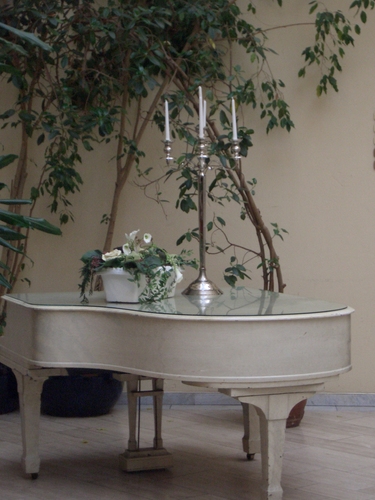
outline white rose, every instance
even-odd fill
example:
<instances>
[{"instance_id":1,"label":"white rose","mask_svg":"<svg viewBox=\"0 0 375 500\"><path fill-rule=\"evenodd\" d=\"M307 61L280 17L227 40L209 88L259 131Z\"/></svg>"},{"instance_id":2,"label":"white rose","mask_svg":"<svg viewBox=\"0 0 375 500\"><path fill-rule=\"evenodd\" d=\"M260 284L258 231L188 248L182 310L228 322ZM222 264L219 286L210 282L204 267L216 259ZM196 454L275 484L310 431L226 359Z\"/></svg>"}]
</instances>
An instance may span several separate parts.
<instances>
[{"instance_id":1,"label":"white rose","mask_svg":"<svg viewBox=\"0 0 375 500\"><path fill-rule=\"evenodd\" d=\"M122 253L120 250L116 249L115 249L110 252L108 252L102 255L102 259L105 261L116 258L122 255Z\"/></svg>"}]
</instances>

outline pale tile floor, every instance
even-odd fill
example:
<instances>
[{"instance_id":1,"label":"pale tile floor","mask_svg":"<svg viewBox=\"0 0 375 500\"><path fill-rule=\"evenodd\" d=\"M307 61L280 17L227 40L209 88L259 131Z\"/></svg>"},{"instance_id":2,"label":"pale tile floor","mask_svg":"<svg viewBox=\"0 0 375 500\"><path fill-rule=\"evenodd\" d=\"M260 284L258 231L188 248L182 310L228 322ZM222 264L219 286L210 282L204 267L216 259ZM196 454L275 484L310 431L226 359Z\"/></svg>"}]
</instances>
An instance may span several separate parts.
<instances>
[{"instance_id":1,"label":"pale tile floor","mask_svg":"<svg viewBox=\"0 0 375 500\"><path fill-rule=\"evenodd\" d=\"M247 461L242 450L242 408L235 406L180 406L164 407L163 428L164 445L174 455L174 467L169 470L129 473L118 470L118 455L124 451L127 438L127 407L119 404L111 414L101 417L82 419L68 419L42 416L40 450L42 462L39 478L34 481L22 474L20 467L21 444L19 412L0 416L0 500L140 500L144 499L153 500L258 500L260 483L260 458L257 454L255 461ZM285 500L375 500L375 408L347 408L307 407L301 427L287 430L282 482ZM142 429L141 446L150 446L153 435L153 421L151 408L144 406L141 413Z\"/></svg>"}]
</instances>

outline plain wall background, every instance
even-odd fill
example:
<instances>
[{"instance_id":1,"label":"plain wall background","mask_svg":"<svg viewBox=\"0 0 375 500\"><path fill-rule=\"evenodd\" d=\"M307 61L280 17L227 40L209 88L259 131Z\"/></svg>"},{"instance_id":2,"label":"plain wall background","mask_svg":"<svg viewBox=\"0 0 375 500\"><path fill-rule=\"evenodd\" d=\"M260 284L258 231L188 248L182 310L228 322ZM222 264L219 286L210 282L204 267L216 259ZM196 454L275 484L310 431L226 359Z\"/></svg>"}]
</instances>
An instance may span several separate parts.
<instances>
[{"instance_id":1,"label":"plain wall background","mask_svg":"<svg viewBox=\"0 0 375 500\"><path fill-rule=\"evenodd\" d=\"M278 129L267 135L256 111L245 109L239 121L255 129L254 146L243 163L247 178L257 178L256 200L266 222L276 222L288 231L284 242L278 240L277 245L286 284L285 293L325 299L350 305L356 310L352 318L352 371L327 385L327 391L338 393L375 393L374 333L375 307L375 235L374 226L375 204L374 138L375 86L375 12L371 12L354 49L348 46L343 64L343 73L338 76L339 92L329 91L328 95L317 98L315 92L320 70L312 68L304 79L297 79L298 69L303 65L302 50L313 41L313 29L306 25L268 31L270 44L280 54L270 58L274 75L286 82L285 99L290 105L295 128L290 134ZM84 163L81 169L84 182L81 192L72 197L75 222L63 227L62 238L36 233L30 238L29 253L34 262L33 268L29 265L25 275L31 280L31 288L20 282L15 291L45 292L78 290L80 258L87 249L102 248L106 228L99 224L103 214L109 212L114 180L114 164L108 159L112 154L104 147L92 154L83 153ZM116 228L115 245L124 243L124 233L137 229L152 234L157 243L171 251L175 251L175 242L182 232L197 225L197 214L186 215L174 209L177 183L171 182L162 187L171 201L166 208L167 216L134 185L134 173L124 191ZM307 1L285 0L282 10L271 0L257 1L257 24L269 27L309 21ZM226 219L230 236L240 241L254 238L249 224L240 220L237 206L231 204L216 213ZM164 167L162 137L155 127L151 127L142 145L147 153L143 164ZM218 286L225 286L221 275L230 257L217 256L207 258L208 275ZM46 198L39 203L36 214L56 223L58 218L49 214ZM260 275L254 267L250 287L261 288ZM350 2L327 0L328 8L345 8ZM190 387L169 382L168 389L191 391ZM189 271L180 287L185 287L197 275ZM2 131L1 142L9 147L13 139ZM198 256L198 247L194 243L193 248ZM28 181L31 185L33 171Z\"/></svg>"}]
</instances>

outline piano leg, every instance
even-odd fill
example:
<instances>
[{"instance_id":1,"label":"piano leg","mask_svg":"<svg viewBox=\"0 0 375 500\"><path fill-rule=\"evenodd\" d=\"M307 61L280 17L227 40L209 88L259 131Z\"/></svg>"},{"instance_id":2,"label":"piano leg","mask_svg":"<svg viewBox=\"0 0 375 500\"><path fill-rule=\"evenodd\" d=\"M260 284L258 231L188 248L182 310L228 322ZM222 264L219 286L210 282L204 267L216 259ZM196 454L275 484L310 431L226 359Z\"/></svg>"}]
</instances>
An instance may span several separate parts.
<instances>
[{"instance_id":1,"label":"piano leg","mask_svg":"<svg viewBox=\"0 0 375 500\"><path fill-rule=\"evenodd\" d=\"M136 437L136 429L137 407L137 397L133 396L137 392L139 378L137 376L126 381L128 401L129 436L128 441L128 451L134 451L138 449L138 443Z\"/></svg>"},{"instance_id":2,"label":"piano leg","mask_svg":"<svg viewBox=\"0 0 375 500\"><path fill-rule=\"evenodd\" d=\"M48 377L31 378L28 374L24 375L13 368L13 371L17 379L20 406L22 437L23 448L22 463L23 470L26 474L30 474L34 480L38 477L40 467L39 446L40 407L41 401L41 395L43 384Z\"/></svg>"},{"instance_id":3,"label":"piano leg","mask_svg":"<svg viewBox=\"0 0 375 500\"><path fill-rule=\"evenodd\" d=\"M128 449L119 457L120 463L120 468L128 472L145 470L162 469L173 466L173 460L172 455L163 448L162 431L162 412L163 390L164 380L157 378L151 378L152 382L152 390L139 390L138 385L140 380L150 380L150 378L127 374L125 379L127 384L129 427ZM137 404L139 397L152 396L154 409L154 429L155 433L152 448L141 448L136 436L137 428Z\"/></svg>"},{"instance_id":4,"label":"piano leg","mask_svg":"<svg viewBox=\"0 0 375 500\"><path fill-rule=\"evenodd\" d=\"M260 435L259 418L254 407L251 405L242 402L243 413L244 431L244 435L242 440L243 446L243 451L246 453L249 460L253 460L256 453L260 453L261 451Z\"/></svg>"},{"instance_id":5,"label":"piano leg","mask_svg":"<svg viewBox=\"0 0 375 500\"><path fill-rule=\"evenodd\" d=\"M154 421L154 427L155 435L153 443L154 449L163 449L162 430L162 413L163 391L164 382L163 379L152 379L152 391L138 391L139 380L143 380L143 377L131 376L126 381L127 386L128 406L129 428L128 451L134 451L139 450L139 444L136 437L137 425L137 408L138 398L149 395L153 396Z\"/></svg>"},{"instance_id":6,"label":"piano leg","mask_svg":"<svg viewBox=\"0 0 375 500\"><path fill-rule=\"evenodd\" d=\"M282 500L283 492L281 485L282 463L284 449L286 422L290 411L298 401L305 399L304 395L292 393L293 394L276 394L248 396L238 398L243 403L250 404L254 406L259 417L261 441L262 473L261 500Z\"/></svg>"},{"instance_id":7,"label":"piano leg","mask_svg":"<svg viewBox=\"0 0 375 500\"><path fill-rule=\"evenodd\" d=\"M163 449L162 428L162 411L163 395L164 379L152 379L152 382L154 394L153 398L154 414L154 423L155 435L153 445L154 443L154 449Z\"/></svg>"}]
</instances>

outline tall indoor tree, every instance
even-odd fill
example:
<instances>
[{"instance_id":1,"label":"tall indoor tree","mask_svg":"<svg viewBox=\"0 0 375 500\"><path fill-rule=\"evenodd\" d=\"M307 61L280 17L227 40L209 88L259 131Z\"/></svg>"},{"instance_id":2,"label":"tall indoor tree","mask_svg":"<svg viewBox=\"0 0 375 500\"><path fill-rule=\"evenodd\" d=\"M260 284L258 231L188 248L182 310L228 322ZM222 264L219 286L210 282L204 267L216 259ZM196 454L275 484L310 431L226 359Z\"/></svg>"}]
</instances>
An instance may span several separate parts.
<instances>
[{"instance_id":1,"label":"tall indoor tree","mask_svg":"<svg viewBox=\"0 0 375 500\"><path fill-rule=\"evenodd\" d=\"M32 1L19 2L15 1L11 6L9 1L1 11L0 35L2 40L0 54L0 73L2 77L2 85L10 95L14 95L14 102L1 110L0 119L3 123L2 129L11 128L18 139L19 149L12 152L16 160L16 166L10 187L9 198L15 200L29 197L32 201L27 215L32 217L38 197L46 193L51 197L51 212L60 211L60 222L65 223L72 215L69 209L70 205L68 195L78 190L82 181L76 166L81 160L78 148L79 140L87 140L82 127L81 116L72 102L70 92L66 85L66 75L59 69L64 67L64 58L70 50L71 27L80 12L72 13L71 8L75 2L67 1L38 2ZM12 287L16 281L23 267L28 239L15 242L15 246L24 250L16 253L8 248L4 249L2 259L5 264L5 277ZM39 179L36 185L25 189L30 166L38 168ZM9 210L19 215L22 204L11 204ZM37 161L36 156L35 145L44 150ZM1 286L1 293L6 292L5 288ZM30 235L27 229L26 236Z\"/></svg>"},{"instance_id":2,"label":"tall indoor tree","mask_svg":"<svg viewBox=\"0 0 375 500\"><path fill-rule=\"evenodd\" d=\"M238 105L257 108L268 132L278 126L290 131L293 126L288 105L283 96L284 83L273 75L267 56L275 53L268 43L266 30L257 27L246 19L255 19L256 2L242 2L247 8L249 14L243 14L235 0L205 0L192 2L183 0L157 1L110 0L99 12L108 30L107 41L102 35L96 36L90 31L89 38L96 41L90 53L87 78L99 82L99 88L103 85L105 99L109 102L108 82L115 77L121 96L107 107L120 114L120 119L111 123L110 132L115 135L116 149L115 159L117 176L111 208L107 216L108 227L104 250L111 249L120 195L133 166L139 167L139 176L146 178L143 187L159 183L160 179L149 179L152 174L147 162L139 162L143 155L141 140L150 121L156 122L162 131L164 126L164 98L169 100L174 129L173 134L191 147L179 158L176 166L165 171L165 178L176 176L180 183L179 197L175 205L185 212L196 209L197 174L192 165L197 152L197 143L193 119L198 113L198 86L204 87L209 104L207 130L211 145L211 154L216 155L220 164L209 190L209 197L220 204L233 200L240 204L240 217L250 222L256 234L258 245L256 249L242 248L246 255L240 260L236 254L240 247L228 240L224 231L226 221L219 217L209 221L207 229L222 233L225 243L220 247L212 243L212 251L223 251L226 247L235 250L224 276L230 285L246 275L246 261L255 256L262 271L264 289L283 291L285 285L274 243L275 236L282 237L283 230L275 222L268 228L254 199L254 185L257 179L247 179L239 163L234 163L230 158L231 131L228 105L233 97ZM366 10L374 8L374 1L353 1L349 6L360 19L354 24L340 11L331 12L319 1L306 2L316 35L311 45L302 51L304 62L298 76L304 77L308 67L314 63L321 68L321 77L317 87L317 95L326 94L329 87L338 90L336 77L347 46L354 44L354 35L361 32L360 24L366 22ZM252 129L241 127L239 131L241 154L245 157L252 144ZM236 50L246 53L246 64L242 67L235 61ZM190 230L181 236L177 242L197 238L197 230ZM282 8L282 0L276 2Z\"/></svg>"}]
</instances>

